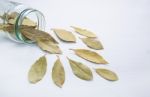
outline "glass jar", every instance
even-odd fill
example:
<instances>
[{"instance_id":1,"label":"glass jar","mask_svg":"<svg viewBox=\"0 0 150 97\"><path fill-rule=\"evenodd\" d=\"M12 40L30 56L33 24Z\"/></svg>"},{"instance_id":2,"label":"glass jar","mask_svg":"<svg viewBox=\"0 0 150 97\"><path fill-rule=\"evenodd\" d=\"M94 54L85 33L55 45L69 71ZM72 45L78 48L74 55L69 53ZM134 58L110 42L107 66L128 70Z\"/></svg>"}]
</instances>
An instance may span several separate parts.
<instances>
[{"instance_id":1,"label":"glass jar","mask_svg":"<svg viewBox=\"0 0 150 97\"><path fill-rule=\"evenodd\" d=\"M21 26L24 22L24 20L28 18L28 20L32 20L36 25L36 29L43 30L44 30L45 26L45 19L43 15L40 11L37 10L24 5L20 3L4 0L0 0L0 24L3 25L11 24L12 22L13 27L13 31L11 33L7 31L4 31L11 40L21 43L33 43L34 41L27 39L21 34L20 30Z\"/></svg>"}]
</instances>

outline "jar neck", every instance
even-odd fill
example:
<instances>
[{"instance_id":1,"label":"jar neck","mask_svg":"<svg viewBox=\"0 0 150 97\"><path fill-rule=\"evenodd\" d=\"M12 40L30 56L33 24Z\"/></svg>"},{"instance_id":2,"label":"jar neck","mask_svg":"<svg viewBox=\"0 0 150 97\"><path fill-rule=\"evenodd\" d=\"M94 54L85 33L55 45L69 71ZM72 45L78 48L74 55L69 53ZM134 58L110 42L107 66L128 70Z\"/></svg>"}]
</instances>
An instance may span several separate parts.
<instances>
[{"instance_id":1,"label":"jar neck","mask_svg":"<svg viewBox=\"0 0 150 97\"><path fill-rule=\"evenodd\" d=\"M44 29L45 27L45 20L44 16L40 11L30 8L23 10L18 16L16 19L16 20L14 28L15 34L17 39L22 42L27 43L31 43L35 42L31 40L25 38L21 32L21 26L23 22L23 20L29 16L29 15L33 15L32 16L34 15L34 19L36 18L36 22L35 20L36 24L36 29L42 30L46 30ZM32 18L31 19L32 21Z\"/></svg>"}]
</instances>

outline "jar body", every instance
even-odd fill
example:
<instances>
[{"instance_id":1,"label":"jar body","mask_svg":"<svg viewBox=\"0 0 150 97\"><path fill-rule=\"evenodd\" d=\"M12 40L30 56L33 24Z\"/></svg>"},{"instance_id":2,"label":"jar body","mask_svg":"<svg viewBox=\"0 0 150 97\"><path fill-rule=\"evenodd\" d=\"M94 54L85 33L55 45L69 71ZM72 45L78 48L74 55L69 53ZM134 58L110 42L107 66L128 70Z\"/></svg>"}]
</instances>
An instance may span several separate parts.
<instances>
[{"instance_id":1,"label":"jar body","mask_svg":"<svg viewBox=\"0 0 150 97\"><path fill-rule=\"evenodd\" d=\"M0 24L3 25L13 25L13 28L11 33L7 31L5 31L5 32L10 39L17 42L24 43L30 43L34 42L30 40L26 40L22 34L21 35L20 29L23 24L24 26L26 22L30 22L30 25L28 26L36 26L36 29L43 30L44 30L45 26L45 19L43 15L40 11L37 10L24 5L23 4L10 1L4 0L0 0L0 7L1 5L0 10Z\"/></svg>"}]
</instances>

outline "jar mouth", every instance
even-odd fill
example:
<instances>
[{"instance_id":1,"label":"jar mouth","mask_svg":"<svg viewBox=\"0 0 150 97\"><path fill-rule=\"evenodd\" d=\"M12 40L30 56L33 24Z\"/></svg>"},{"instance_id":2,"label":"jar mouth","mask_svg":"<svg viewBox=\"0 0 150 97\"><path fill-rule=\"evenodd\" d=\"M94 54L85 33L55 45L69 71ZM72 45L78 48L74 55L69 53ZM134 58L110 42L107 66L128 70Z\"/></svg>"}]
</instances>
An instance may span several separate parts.
<instances>
[{"instance_id":1,"label":"jar mouth","mask_svg":"<svg viewBox=\"0 0 150 97\"><path fill-rule=\"evenodd\" d=\"M44 16L40 11L33 9L26 9L22 11L17 18L15 23L14 30L16 37L18 40L24 43L32 43L36 42L26 38L21 32L21 26L23 22L23 21L26 17L30 18L32 21L32 19L36 19L35 23L36 21L36 28L34 29L45 30L44 27L45 29L45 20ZM34 18L27 17L29 16L30 15L34 15Z\"/></svg>"}]
</instances>

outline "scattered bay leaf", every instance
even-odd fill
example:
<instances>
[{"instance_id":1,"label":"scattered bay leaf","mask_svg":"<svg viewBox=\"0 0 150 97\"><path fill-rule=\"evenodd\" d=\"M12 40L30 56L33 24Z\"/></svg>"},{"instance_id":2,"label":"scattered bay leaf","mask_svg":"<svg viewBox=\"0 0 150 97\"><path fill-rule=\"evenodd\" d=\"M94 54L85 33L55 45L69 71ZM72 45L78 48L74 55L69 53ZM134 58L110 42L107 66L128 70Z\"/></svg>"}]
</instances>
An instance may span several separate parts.
<instances>
[{"instance_id":1,"label":"scattered bay leaf","mask_svg":"<svg viewBox=\"0 0 150 97\"><path fill-rule=\"evenodd\" d=\"M52 29L61 40L68 42L76 42L76 38L75 37L72 33L72 32L67 31L63 29Z\"/></svg>"},{"instance_id":2,"label":"scattered bay leaf","mask_svg":"<svg viewBox=\"0 0 150 97\"><path fill-rule=\"evenodd\" d=\"M102 50L103 48L103 47L100 41L97 40L93 38L81 38L82 41L89 47L96 50Z\"/></svg>"},{"instance_id":3,"label":"scattered bay leaf","mask_svg":"<svg viewBox=\"0 0 150 97\"><path fill-rule=\"evenodd\" d=\"M93 62L97 64L108 64L108 63L102 56L95 52L90 50L84 49L70 49L72 50L76 53L75 54L82 58L87 60L91 62Z\"/></svg>"},{"instance_id":4,"label":"scattered bay leaf","mask_svg":"<svg viewBox=\"0 0 150 97\"><path fill-rule=\"evenodd\" d=\"M83 64L79 62L77 62L68 58L70 65L74 74L79 78L84 80L88 80L88 81L93 79L93 75L90 69L90 68Z\"/></svg>"},{"instance_id":5,"label":"scattered bay leaf","mask_svg":"<svg viewBox=\"0 0 150 97\"><path fill-rule=\"evenodd\" d=\"M61 54L62 53L58 45L53 43L52 42L43 40L39 38L37 38L37 43L39 47L43 50L48 52L52 54Z\"/></svg>"},{"instance_id":6,"label":"scattered bay leaf","mask_svg":"<svg viewBox=\"0 0 150 97\"><path fill-rule=\"evenodd\" d=\"M52 71L52 77L53 81L57 86L61 88L65 81L65 73L64 68L59 58L58 56L58 58L54 64Z\"/></svg>"},{"instance_id":7,"label":"scattered bay leaf","mask_svg":"<svg viewBox=\"0 0 150 97\"><path fill-rule=\"evenodd\" d=\"M117 75L113 72L109 70L102 68L98 68L100 69L95 69L97 74L104 78L105 79L110 81L114 81L118 80L118 79Z\"/></svg>"},{"instance_id":8,"label":"scattered bay leaf","mask_svg":"<svg viewBox=\"0 0 150 97\"><path fill-rule=\"evenodd\" d=\"M41 57L34 63L29 71L28 76L29 82L32 83L36 83L40 81L40 79L41 81L44 76L46 72L47 66L47 62L45 56L43 56Z\"/></svg>"},{"instance_id":9,"label":"scattered bay leaf","mask_svg":"<svg viewBox=\"0 0 150 97\"><path fill-rule=\"evenodd\" d=\"M97 37L94 33L88 30L80 28L78 27L72 26L70 27L74 28L75 32L76 32L84 36L93 38Z\"/></svg>"}]
</instances>

